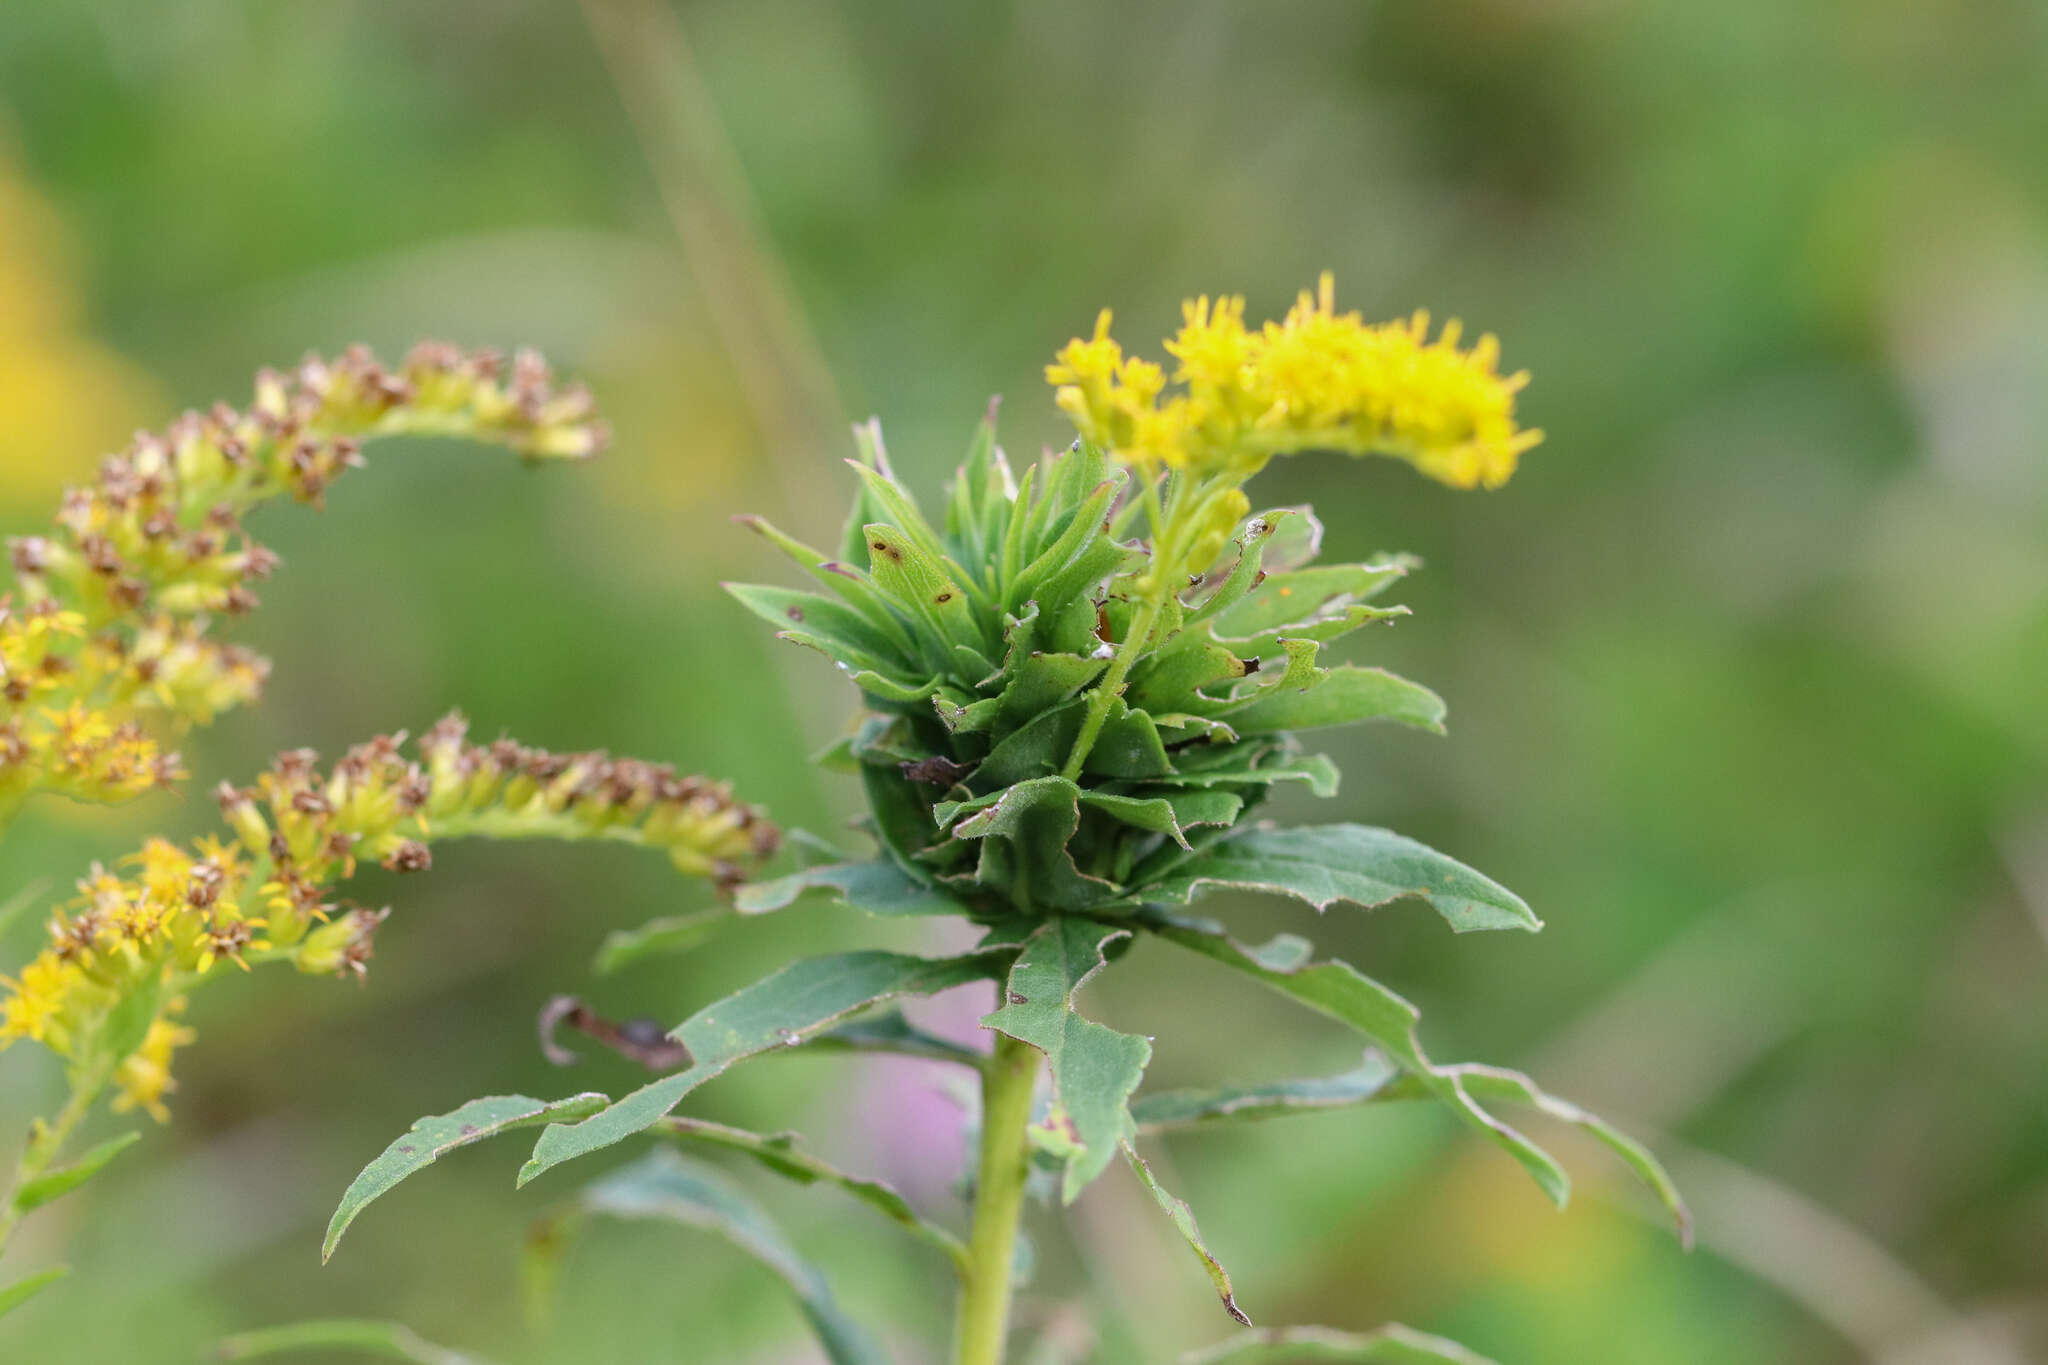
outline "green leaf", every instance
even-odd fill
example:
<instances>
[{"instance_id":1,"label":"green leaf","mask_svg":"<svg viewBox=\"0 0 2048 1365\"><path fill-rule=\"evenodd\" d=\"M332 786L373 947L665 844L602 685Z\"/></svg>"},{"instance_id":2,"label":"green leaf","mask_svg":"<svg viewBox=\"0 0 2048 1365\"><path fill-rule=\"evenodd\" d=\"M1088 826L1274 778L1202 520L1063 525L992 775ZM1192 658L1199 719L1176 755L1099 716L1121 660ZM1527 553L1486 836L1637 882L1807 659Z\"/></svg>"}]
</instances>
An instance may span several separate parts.
<instances>
[{"instance_id":1,"label":"green leaf","mask_svg":"<svg viewBox=\"0 0 2048 1365\"><path fill-rule=\"evenodd\" d=\"M1025 781L1058 773L1080 727L1084 702L1077 698L1040 713L996 743L970 779L970 786L979 793L993 793Z\"/></svg>"},{"instance_id":2,"label":"green leaf","mask_svg":"<svg viewBox=\"0 0 2048 1365\"><path fill-rule=\"evenodd\" d=\"M1266 951L1246 948L1228 937L1218 925L1151 913L1139 917L1139 923L1173 942L1256 979L1323 1014L1347 1024L1380 1047L1427 1091L1466 1123L1512 1154L1560 1208L1569 1196L1570 1177L1548 1152L1479 1105L1457 1069L1435 1066L1422 1051L1417 1035L1419 1011L1408 1001L1339 959L1304 965L1301 940L1285 936Z\"/></svg>"},{"instance_id":3,"label":"green leaf","mask_svg":"<svg viewBox=\"0 0 2048 1365\"><path fill-rule=\"evenodd\" d=\"M970 576L952 559L941 538L922 514L908 490L889 472L849 460L881 514L864 527L870 569L887 591L883 578L886 566L875 557L878 553L873 532L880 526L897 532L943 580L964 582ZM987 602L977 585L967 584L975 597Z\"/></svg>"},{"instance_id":4,"label":"green leaf","mask_svg":"<svg viewBox=\"0 0 2048 1365\"><path fill-rule=\"evenodd\" d=\"M131 1131L96 1146L71 1163L46 1173L21 1185L14 1196L14 1208L23 1213L40 1207L67 1193L93 1178L117 1156L142 1137L140 1131Z\"/></svg>"},{"instance_id":5,"label":"green leaf","mask_svg":"<svg viewBox=\"0 0 2048 1365\"><path fill-rule=\"evenodd\" d=\"M1387 1090L1403 1073L1376 1050L1369 1050L1360 1068L1334 1076L1290 1079L1244 1086L1153 1092L1136 1097L1130 1109L1141 1132L1158 1132L1213 1125L1227 1121L1252 1121L1308 1111L1350 1107L1388 1096Z\"/></svg>"},{"instance_id":6,"label":"green leaf","mask_svg":"<svg viewBox=\"0 0 2048 1365\"><path fill-rule=\"evenodd\" d=\"M366 1318L329 1318L320 1322L294 1322L288 1326L272 1326L231 1336L213 1348L213 1359L220 1361L253 1361L265 1355L292 1355L301 1351L352 1351L393 1361L412 1361L412 1365L487 1365L483 1358L448 1350L396 1322L372 1322Z\"/></svg>"},{"instance_id":7,"label":"green leaf","mask_svg":"<svg viewBox=\"0 0 2048 1365\"><path fill-rule=\"evenodd\" d=\"M819 594L766 586L729 582L722 585L728 593L760 618L777 627L782 636L819 649L827 655L857 668L882 670L899 674L915 671L912 664L901 657L894 643L863 614L838 601Z\"/></svg>"},{"instance_id":8,"label":"green leaf","mask_svg":"<svg viewBox=\"0 0 2048 1365\"><path fill-rule=\"evenodd\" d=\"M1073 1008L1073 996L1104 964L1104 946L1129 935L1129 931L1063 915L1049 920L1027 940L1008 977L1005 1005L981 1022L1043 1052L1049 1061L1056 1097L1071 1126L1075 1149L1068 1159L1062 1187L1062 1199L1070 1204L1087 1184L1102 1173L1133 1126L1127 1106L1151 1057L1151 1041L1083 1019Z\"/></svg>"},{"instance_id":9,"label":"green leaf","mask_svg":"<svg viewBox=\"0 0 2048 1365\"><path fill-rule=\"evenodd\" d=\"M1447 1066L1441 1070L1457 1074L1466 1092L1478 1099L1528 1104L1552 1118L1583 1130L1609 1149L1657 1196L1672 1219L1682 1245L1689 1251L1693 1246L1694 1232L1690 1210L1665 1168L1648 1149L1604 1120L1573 1103L1543 1091L1525 1072L1475 1063ZM1427 1088L1410 1076L1389 1087L1383 1098L1397 1100L1427 1093Z\"/></svg>"},{"instance_id":10,"label":"green leaf","mask_svg":"<svg viewBox=\"0 0 2048 1365\"><path fill-rule=\"evenodd\" d=\"M1066 845L1078 829L1080 788L1063 777L1049 776L1012 785L989 804L954 824L950 832L958 840L982 840L974 881L999 892L1013 905L1055 910L1078 910L1102 903L1116 894L1117 888L1106 880L1081 873Z\"/></svg>"},{"instance_id":11,"label":"green leaf","mask_svg":"<svg viewBox=\"0 0 2048 1365\"><path fill-rule=\"evenodd\" d=\"M1122 485L1119 480L1105 480L1094 487L1059 537L1004 586L1009 605L1021 607L1024 601L1036 599L1050 608L1075 595L1078 591L1119 566L1126 553L1112 542L1101 524L1107 509ZM1071 581L1074 566L1093 564L1099 554L1102 568L1084 570L1084 581ZM1060 461L1060 469L1077 468L1067 460ZM1106 544L1110 553L1101 553Z\"/></svg>"},{"instance_id":12,"label":"green leaf","mask_svg":"<svg viewBox=\"0 0 2048 1365\"><path fill-rule=\"evenodd\" d=\"M605 1107L607 1096L586 1092L563 1100L545 1101L523 1096L494 1096L474 1099L448 1114L421 1118L357 1176L345 1193L330 1222L322 1250L323 1261L331 1257L345 1231L364 1208L406 1178L434 1162L447 1153L498 1134L559 1119L586 1116Z\"/></svg>"},{"instance_id":13,"label":"green leaf","mask_svg":"<svg viewBox=\"0 0 2048 1365\"><path fill-rule=\"evenodd\" d=\"M822 892L834 895L849 908L874 915L901 916L963 915L969 912L960 902L915 880L893 860L886 857L867 861L835 863L811 868L774 880L743 885L735 892L735 907L745 915L780 909L809 894Z\"/></svg>"},{"instance_id":14,"label":"green leaf","mask_svg":"<svg viewBox=\"0 0 2048 1365\"><path fill-rule=\"evenodd\" d=\"M213 1358L224 1361L237 1361L290 1353L348 1351L419 1365L487 1365L481 1358L463 1354L432 1344L400 1324L370 1320L340 1319L305 1322L246 1332L226 1339L214 1346Z\"/></svg>"},{"instance_id":15,"label":"green leaf","mask_svg":"<svg viewBox=\"0 0 2048 1365\"><path fill-rule=\"evenodd\" d=\"M1007 727L1020 725L1036 715L1068 700L1107 668L1108 660L1072 654L1034 652L1005 666L1006 682L998 700L998 721Z\"/></svg>"},{"instance_id":16,"label":"green leaf","mask_svg":"<svg viewBox=\"0 0 2048 1365\"><path fill-rule=\"evenodd\" d=\"M1367 601L1407 574L1417 563L1411 559L1400 558L1364 564L1336 564L1268 575L1251 593L1216 617L1216 631L1221 635L1244 637L1305 620L1347 603Z\"/></svg>"},{"instance_id":17,"label":"green leaf","mask_svg":"<svg viewBox=\"0 0 2048 1365\"><path fill-rule=\"evenodd\" d=\"M897 526L876 522L865 527L872 577L883 592L951 644L983 645L976 616L962 582L955 576L954 567L921 544L918 538Z\"/></svg>"},{"instance_id":18,"label":"green leaf","mask_svg":"<svg viewBox=\"0 0 2048 1365\"><path fill-rule=\"evenodd\" d=\"M1269 785L1284 781L1304 782L1314 796L1326 798L1336 795L1341 775L1327 754L1285 755L1279 750L1251 745L1213 746L1208 752L1181 753L1177 758L1178 770L1172 779L1174 785L1207 787L1222 784Z\"/></svg>"},{"instance_id":19,"label":"green leaf","mask_svg":"<svg viewBox=\"0 0 2048 1365\"><path fill-rule=\"evenodd\" d=\"M577 1124L553 1124L544 1131L517 1181L521 1186L563 1162L600 1150L655 1125L692 1091L742 1060L780 1048L794 1047L868 1006L905 995L929 995L993 974L1007 950L935 959L871 950L801 960L701 1010L670 1033L696 1058L687 1070L654 1081Z\"/></svg>"},{"instance_id":20,"label":"green leaf","mask_svg":"<svg viewBox=\"0 0 2048 1365\"><path fill-rule=\"evenodd\" d=\"M1520 897L1465 865L1392 831L1352 823L1292 828L1260 827L1220 842L1178 866L1169 877L1139 892L1144 902L1186 904L1211 886L1291 895L1323 910L1343 900L1370 909L1410 895L1425 897L1456 932L1509 928L1535 931L1543 925Z\"/></svg>"},{"instance_id":21,"label":"green leaf","mask_svg":"<svg viewBox=\"0 0 2048 1365\"><path fill-rule=\"evenodd\" d=\"M52 1285L68 1276L71 1272L69 1266L55 1266L27 1277L0 1290L0 1316L3 1316L26 1303Z\"/></svg>"},{"instance_id":22,"label":"green leaf","mask_svg":"<svg viewBox=\"0 0 2048 1365\"><path fill-rule=\"evenodd\" d=\"M821 1273L797 1253L772 1221L717 1171L660 1150L612 1173L581 1192L580 1203L590 1213L622 1218L659 1219L682 1223L721 1235L778 1275L788 1285L819 1338L832 1365L888 1365L888 1356L840 1307Z\"/></svg>"},{"instance_id":23,"label":"green leaf","mask_svg":"<svg viewBox=\"0 0 2048 1365\"><path fill-rule=\"evenodd\" d=\"M1138 1097L1130 1107L1141 1132L1162 1132L1236 1120L1259 1120L1299 1112L1435 1097L1430 1084L1393 1066L1376 1050L1369 1050L1362 1068L1338 1076L1290 1080L1243 1087L1159 1092ZM1689 1250L1694 1242L1691 1215L1673 1181L1652 1153L1605 1121L1578 1106L1544 1091L1525 1073L1481 1064L1452 1064L1436 1070L1459 1078L1467 1094L1480 1101L1502 1101L1531 1105L1548 1116L1581 1129L1607 1147L1656 1195L1672 1218L1681 1243Z\"/></svg>"},{"instance_id":24,"label":"green leaf","mask_svg":"<svg viewBox=\"0 0 2048 1365\"><path fill-rule=\"evenodd\" d=\"M822 553L793 539L759 516L742 516L734 519L762 535L819 582L836 593L876 629L885 634L899 652L908 657L915 651L908 629L866 573L850 564L833 561Z\"/></svg>"},{"instance_id":25,"label":"green leaf","mask_svg":"<svg viewBox=\"0 0 2048 1365\"><path fill-rule=\"evenodd\" d=\"M978 1068L986 1063L988 1054L915 1027L898 1012L890 1011L851 1021L814 1038L809 1046L819 1049L893 1054L961 1064Z\"/></svg>"},{"instance_id":26,"label":"green leaf","mask_svg":"<svg viewBox=\"0 0 2048 1365\"><path fill-rule=\"evenodd\" d=\"M1183 848L1190 848L1185 829L1202 825L1229 826L1243 809L1243 799L1232 793L1214 790L1177 791L1167 796L1146 797L1091 791L1080 792L1080 801L1091 808L1100 810L1121 822L1169 836Z\"/></svg>"},{"instance_id":27,"label":"green leaf","mask_svg":"<svg viewBox=\"0 0 2048 1365\"><path fill-rule=\"evenodd\" d=\"M672 1115L661 1123L661 1130L670 1136L720 1147L747 1155L771 1171L801 1185L830 1184L872 1208L910 1234L943 1251L956 1266L965 1270L967 1249L952 1233L922 1219L897 1190L881 1181L850 1175L797 1148L797 1134L764 1135L699 1119Z\"/></svg>"},{"instance_id":28,"label":"green leaf","mask_svg":"<svg viewBox=\"0 0 2048 1365\"><path fill-rule=\"evenodd\" d=\"M1213 1284L1226 1312L1239 1323L1249 1327L1252 1321L1237 1304L1229 1273L1204 1243L1192 1211L1187 1204L1162 1188L1148 1165L1128 1142L1123 1142L1122 1150L1136 1175L1163 1211L1167 1213L1186 1242L1202 1263Z\"/></svg>"},{"instance_id":29,"label":"green leaf","mask_svg":"<svg viewBox=\"0 0 2048 1365\"><path fill-rule=\"evenodd\" d=\"M1321 644L1333 641L1369 625L1410 615L1409 607L1399 606L1382 608L1354 603L1332 612L1246 637L1218 636L1218 643L1240 657L1256 657L1269 655L1290 640L1308 640Z\"/></svg>"},{"instance_id":30,"label":"green leaf","mask_svg":"<svg viewBox=\"0 0 2048 1365\"><path fill-rule=\"evenodd\" d=\"M1304 690L1282 689L1263 691L1249 701L1217 711L1242 736L1309 729L1383 718L1441 734L1446 709L1440 697L1429 689L1381 669L1345 665L1328 670L1322 678Z\"/></svg>"},{"instance_id":31,"label":"green leaf","mask_svg":"<svg viewBox=\"0 0 2048 1365\"><path fill-rule=\"evenodd\" d=\"M1180 1365L1274 1365L1305 1361L1344 1362L1354 1365L1497 1365L1494 1361L1471 1351L1454 1341L1397 1324L1390 1324L1366 1333L1349 1333L1321 1327L1301 1327L1258 1330L1242 1334L1212 1347L1182 1356Z\"/></svg>"},{"instance_id":32,"label":"green leaf","mask_svg":"<svg viewBox=\"0 0 2048 1365\"><path fill-rule=\"evenodd\" d=\"M651 957L679 954L696 948L732 919L732 911L722 906L681 915L655 918L633 929L612 931L603 941L593 961L593 971L599 975L611 974Z\"/></svg>"}]
</instances>

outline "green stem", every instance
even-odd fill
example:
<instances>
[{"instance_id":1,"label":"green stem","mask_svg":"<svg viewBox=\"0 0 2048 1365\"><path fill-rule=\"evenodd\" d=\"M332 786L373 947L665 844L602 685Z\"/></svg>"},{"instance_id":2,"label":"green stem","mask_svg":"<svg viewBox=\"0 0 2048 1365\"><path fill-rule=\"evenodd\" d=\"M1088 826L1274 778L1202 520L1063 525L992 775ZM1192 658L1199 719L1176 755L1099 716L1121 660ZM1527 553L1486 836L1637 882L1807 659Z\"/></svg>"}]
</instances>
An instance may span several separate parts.
<instances>
[{"instance_id":1,"label":"green stem","mask_svg":"<svg viewBox=\"0 0 2048 1365\"><path fill-rule=\"evenodd\" d=\"M1141 604L1130 623L1127 635L1102 679L1090 694L1087 711L1062 774L1069 781L1077 781L1084 763L1105 724L1111 707L1122 694L1130 671L1143 651L1163 609L1161 589L1157 589Z\"/></svg>"},{"instance_id":2,"label":"green stem","mask_svg":"<svg viewBox=\"0 0 2048 1365\"><path fill-rule=\"evenodd\" d=\"M955 1365L1003 1365L1012 1298L1017 1235L1029 1165L1028 1129L1040 1054L1036 1049L998 1032L993 1057L983 1076L983 1102L975 1206L959 1305Z\"/></svg>"},{"instance_id":3,"label":"green stem","mask_svg":"<svg viewBox=\"0 0 2048 1365\"><path fill-rule=\"evenodd\" d=\"M50 1122L36 1121L0 1210L0 1252L4 1249L21 1215L15 1203L16 1194L30 1182L43 1174L60 1153L105 1087L109 1070L102 1067L75 1085L63 1109Z\"/></svg>"}]
</instances>

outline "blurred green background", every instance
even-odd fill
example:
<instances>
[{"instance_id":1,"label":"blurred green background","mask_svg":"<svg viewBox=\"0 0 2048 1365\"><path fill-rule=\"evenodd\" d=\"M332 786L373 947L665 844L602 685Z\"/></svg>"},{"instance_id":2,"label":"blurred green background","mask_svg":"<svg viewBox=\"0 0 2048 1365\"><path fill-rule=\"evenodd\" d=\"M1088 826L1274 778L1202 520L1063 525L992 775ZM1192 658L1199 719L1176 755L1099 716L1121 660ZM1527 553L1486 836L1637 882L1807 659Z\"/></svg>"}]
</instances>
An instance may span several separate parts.
<instances>
[{"instance_id":1,"label":"blurred green background","mask_svg":"<svg viewBox=\"0 0 2048 1365\"><path fill-rule=\"evenodd\" d=\"M525 475L488 451L386 446L316 514L275 508L256 527L287 559L243 634L279 662L268 700L188 742L196 794L296 743L327 751L464 706L484 734L642 754L729 778L792 825L838 831L855 794L805 766L851 702L820 659L768 641L715 584L785 572L728 514L756 509L815 541L837 526L849 418L881 413L898 467L934 490L993 392L1013 456L1066 439L1037 367L1108 303L1127 342L1153 354L1184 293L1243 291L1263 317L1326 266L1369 316L1427 307L1499 333L1549 439L1500 493L1455 495L1390 462L1290 461L1253 488L1261 505L1314 501L1335 551L1415 550L1414 617L1370 649L1450 700L1450 738L1376 731L1336 740L1347 787L1316 815L1395 824L1523 891L1549 930L1454 941L1414 906L1313 924L1270 904L1218 905L1248 925L1302 928L1419 1001L1432 1052L1524 1065L1667 1153L1700 1214L1702 1250L1684 1258L1597 1154L1569 1147L1582 1193L1558 1215L1507 1160L1419 1110L1325 1115L1171 1143L1166 1162L1261 1322L1409 1320L1519 1365L2024 1362L2048 1352L2048 470L2048 14L2038 1L1152 5L474 0L430 5L20 0L0 11L0 514L25 533L131 429L246 388L253 367L361 339L396 352L417 336L539 345L598 390L619 438L597 466ZM826 907L752 921L697 957L594 982L583 965L605 932L700 900L654 859L599 848L451 848L430 878L360 893L399 903L366 988L266 974L200 996L173 1119L93 1189L28 1223L18 1263L72 1259L78 1277L0 1326L6 1361L188 1363L220 1332L312 1315L386 1315L506 1362L800 1362L817 1358L775 1281L706 1238L655 1226L602 1229L570 1257L553 1337L520 1326L515 1270L522 1231L574 1177L511 1192L518 1141L451 1160L378 1206L324 1270L318 1233L341 1188L410 1119L480 1093L630 1087L623 1062L555 1072L536 1055L534 1012L557 989L670 1021L794 952L885 937ZM1154 1362L1225 1333L1204 1279L1140 1192L1113 1178L1039 1233L1034 1327L1100 1320L1105 1365ZM692 1113L788 1128L952 1217L958 1122L926 1072L792 1058L742 1071L692 1100ZM1095 990L1109 1022L1160 1036L1153 1080L1175 1085L1351 1065L1342 1035L1154 948ZM762 1190L855 1307L928 1362L947 1307L943 1267L834 1195ZM206 829L212 804L198 796L101 815L43 803L0 852L0 885L68 881L153 829ZM0 1057L0 1111L10 1130L50 1102L57 1068L27 1046Z\"/></svg>"}]
</instances>

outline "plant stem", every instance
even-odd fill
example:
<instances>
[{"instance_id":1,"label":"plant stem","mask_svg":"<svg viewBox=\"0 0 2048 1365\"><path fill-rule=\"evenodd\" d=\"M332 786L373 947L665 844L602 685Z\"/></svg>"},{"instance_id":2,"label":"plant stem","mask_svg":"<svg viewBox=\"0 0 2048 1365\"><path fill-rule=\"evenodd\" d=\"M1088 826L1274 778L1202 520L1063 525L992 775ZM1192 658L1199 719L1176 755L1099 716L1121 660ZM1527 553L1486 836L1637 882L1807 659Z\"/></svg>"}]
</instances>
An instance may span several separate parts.
<instances>
[{"instance_id":1,"label":"plant stem","mask_svg":"<svg viewBox=\"0 0 2048 1365\"><path fill-rule=\"evenodd\" d=\"M1038 1050L998 1032L993 1057L984 1073L980 1147L974 1211L957 1321L955 1365L1003 1365L1012 1297L1017 1234L1029 1164L1028 1129L1040 1054Z\"/></svg>"},{"instance_id":2,"label":"plant stem","mask_svg":"<svg viewBox=\"0 0 2048 1365\"><path fill-rule=\"evenodd\" d=\"M1087 711L1062 775L1070 781L1078 780L1083 765L1106 721L1110 708L1122 694L1128 675L1144 648L1163 608L1163 601L1156 593L1142 604L1131 620L1127 636L1100 682L1090 694Z\"/></svg>"},{"instance_id":3,"label":"plant stem","mask_svg":"<svg viewBox=\"0 0 2048 1365\"><path fill-rule=\"evenodd\" d=\"M4 1249L21 1215L14 1201L18 1192L30 1182L43 1174L60 1153L105 1087L105 1072L98 1072L75 1085L65 1105L53 1120L35 1122L7 1192L4 1205L0 1205L0 1252Z\"/></svg>"}]
</instances>

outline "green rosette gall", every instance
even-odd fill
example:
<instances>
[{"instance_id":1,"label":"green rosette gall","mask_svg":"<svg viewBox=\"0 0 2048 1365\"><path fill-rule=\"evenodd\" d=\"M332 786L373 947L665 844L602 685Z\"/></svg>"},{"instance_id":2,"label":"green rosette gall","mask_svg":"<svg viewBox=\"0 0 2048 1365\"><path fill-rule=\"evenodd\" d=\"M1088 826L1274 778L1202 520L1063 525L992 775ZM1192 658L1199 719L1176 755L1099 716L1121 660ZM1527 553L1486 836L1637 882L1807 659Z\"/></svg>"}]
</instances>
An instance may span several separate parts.
<instances>
[{"instance_id":1,"label":"green rosette gall","mask_svg":"<svg viewBox=\"0 0 2048 1365\"><path fill-rule=\"evenodd\" d=\"M871 847L852 855L801 835L794 869L731 886L731 909L668 915L607 943L608 968L691 949L728 920L819 896L873 916L966 920L974 941L940 958L871 949L800 959L687 1015L665 1037L677 1067L618 1098L492 1099L491 1122L430 1118L365 1171L336 1225L441 1151L451 1121L459 1142L543 1122L522 1185L632 1139L712 1145L796 1182L848 1195L949 1261L960 1287L951 1358L957 1365L1001 1365L1009 1351L1021 1222L1032 1199L1069 1204L1121 1165L1177 1231L1219 1298L1219 1326L1252 1324L1250 1298L1184 1200L1139 1149L1163 1132L1410 1101L1437 1105L1519 1165L1559 1204L1571 1185L1564 1166L1502 1115L1511 1105L1580 1131L1610 1149L1687 1234L1686 1209L1652 1154L1611 1125L1508 1069L1432 1057L1413 1003L1295 933L1252 946L1189 907L1214 893L1288 896L1318 911L1421 899L1455 932L1542 927L1526 902L1484 874L1396 832L1349 821L1283 828L1261 817L1281 783L1328 799L1339 777L1314 732L1371 720L1440 732L1446 708L1431 690L1355 657L1353 635L1407 615L1386 597L1417 564L1404 556L1325 564L1318 522L1306 507L1255 512L1244 487L1271 459L1313 451L1394 457L1452 488L1498 487L1540 437L1513 418L1523 374L1501 375L1492 337L1461 347L1456 323L1433 335L1425 317L1374 326L1336 308L1328 279L1278 321L1247 328L1241 299L1192 300L1169 349L1175 371L1124 354L1103 320L1060 352L1046 374L1080 439L1018 471L999 448L992 406L941 502L924 505L891 467L876 423L857 427L851 512L836 545L819 550L758 518L743 519L801 570L803 582L728 585L733 597L787 640L823 654L854 684L858 710L823 761L859 781ZM730 1129L675 1111L732 1068L796 1049L894 1052L968 1069L980 1083L967 1226L954 1230L887 1187L797 1152L789 1138ZM1357 1034L1361 1065L1338 1076L1221 1077L1200 1090L1147 1090L1155 1039L1088 1018L1104 977L1131 951L1179 953L1190 972L1234 972ZM818 1276L723 1188L664 1154L587 1189L562 1217L657 1214L716 1229L784 1273L831 1360L866 1361L867 1346ZM1455 1344L1395 1325L1359 1336L1314 1329L1260 1330L1222 1342L1212 1358L1271 1358L1308 1348L1337 1359L1478 1362ZM920 1032L900 1004L962 986L987 992L985 1052Z\"/></svg>"}]
</instances>

